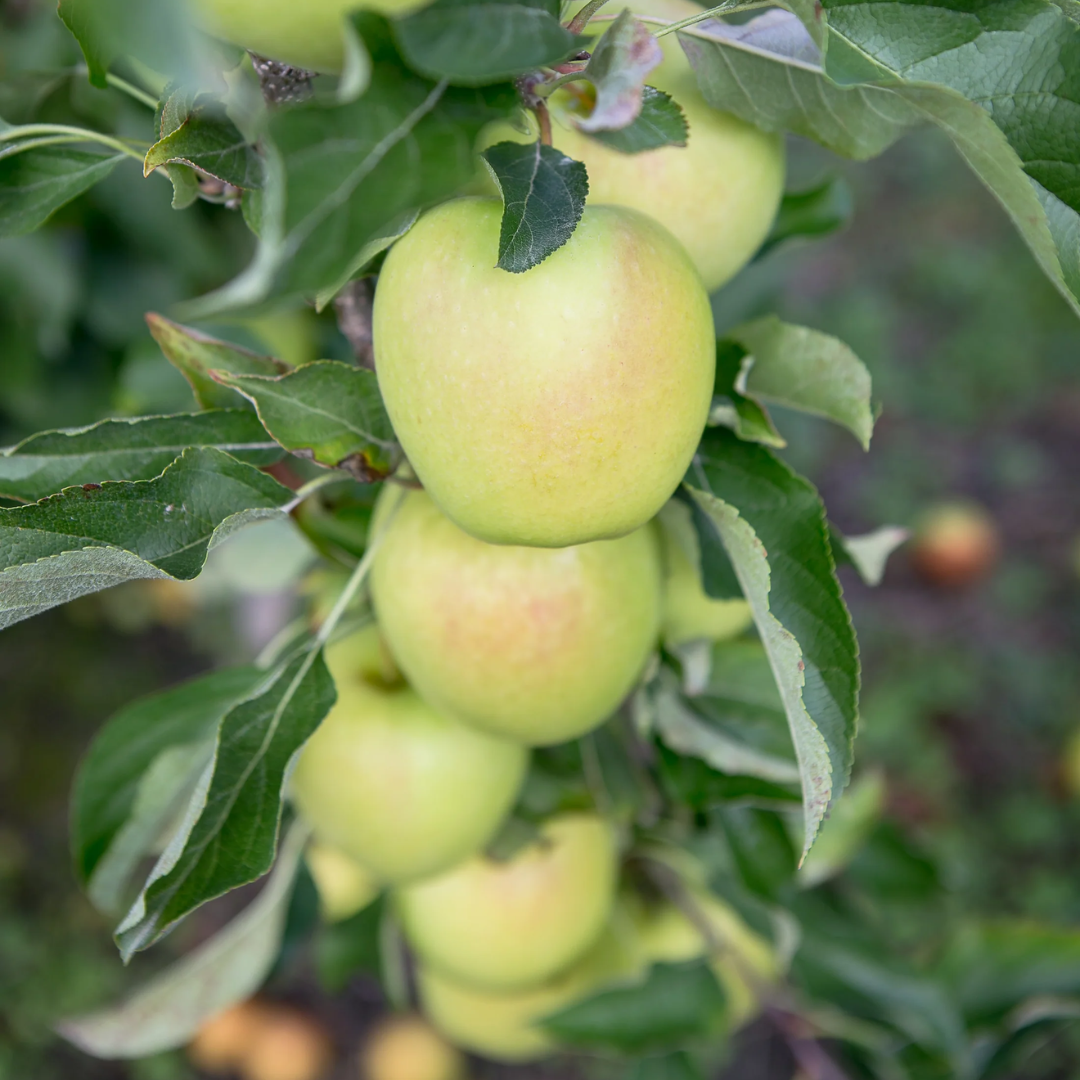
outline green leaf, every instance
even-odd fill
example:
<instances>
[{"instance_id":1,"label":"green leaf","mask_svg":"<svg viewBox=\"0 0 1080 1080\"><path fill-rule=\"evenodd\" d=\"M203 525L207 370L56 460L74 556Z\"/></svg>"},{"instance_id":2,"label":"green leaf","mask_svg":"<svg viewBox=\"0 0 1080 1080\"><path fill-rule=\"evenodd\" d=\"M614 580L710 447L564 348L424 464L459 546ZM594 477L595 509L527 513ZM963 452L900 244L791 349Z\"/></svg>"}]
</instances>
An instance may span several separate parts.
<instances>
[{"instance_id":1,"label":"green leaf","mask_svg":"<svg viewBox=\"0 0 1080 1080\"><path fill-rule=\"evenodd\" d=\"M787 241L800 237L819 238L844 229L850 222L854 213L854 200L850 185L842 176L831 176L815 186L802 191L785 193L769 236L758 253L758 258Z\"/></svg>"},{"instance_id":2,"label":"green leaf","mask_svg":"<svg viewBox=\"0 0 1080 1080\"><path fill-rule=\"evenodd\" d=\"M165 752L200 747L211 739L224 714L253 690L266 674L250 666L213 672L128 705L108 721L96 735L79 768L72 791L71 842L77 873L95 895L94 880L107 863L114 879L125 878L148 848L138 842L146 835L139 827L150 817L149 840L154 841L168 820L168 812L183 784L169 792L160 813L138 812L140 801L157 795L157 790L145 790L144 780ZM199 765L197 753L191 765L200 771L210 759L209 751ZM119 889L108 889L113 899ZM160 784L160 769L155 777Z\"/></svg>"},{"instance_id":3,"label":"green leaf","mask_svg":"<svg viewBox=\"0 0 1080 1080\"><path fill-rule=\"evenodd\" d=\"M627 1076L627 1080L701 1080L702 1074L688 1054L684 1050L660 1056L639 1058L632 1063Z\"/></svg>"},{"instance_id":4,"label":"green leaf","mask_svg":"<svg viewBox=\"0 0 1080 1080\"><path fill-rule=\"evenodd\" d=\"M632 1054L675 1046L688 1039L716 1033L721 1029L726 1006L723 991L707 964L703 961L687 964L658 964L652 967L646 980L640 984L610 989L572 1005L541 1021L540 1025L562 1042L579 1048L610 1049Z\"/></svg>"},{"instance_id":5,"label":"green leaf","mask_svg":"<svg viewBox=\"0 0 1080 1080\"><path fill-rule=\"evenodd\" d=\"M66 145L52 145L23 150L0 157L0 238L30 233L45 222L55 211L106 177L127 155L116 151L81 149Z\"/></svg>"},{"instance_id":6,"label":"green leaf","mask_svg":"<svg viewBox=\"0 0 1080 1080\"><path fill-rule=\"evenodd\" d=\"M228 117L222 103L204 94L192 107L186 116L177 123L178 118L170 112L167 122L163 112L163 130L166 121L172 128L148 150L144 160L144 177L163 165L174 164L187 165L240 189L260 188L263 182L262 164L258 154Z\"/></svg>"},{"instance_id":7,"label":"green leaf","mask_svg":"<svg viewBox=\"0 0 1080 1080\"><path fill-rule=\"evenodd\" d=\"M864 365L848 346L835 337L807 328L781 322L776 316L767 316L728 331L727 338L746 351L734 387L755 401L772 403L823 417L851 430L864 449L868 449L874 422L871 400L871 378Z\"/></svg>"},{"instance_id":8,"label":"green leaf","mask_svg":"<svg viewBox=\"0 0 1080 1080\"><path fill-rule=\"evenodd\" d=\"M264 466L281 459L282 453L251 412L244 410L216 410L197 414L102 421L89 427L36 434L0 454L0 496L23 501L36 501L71 485L123 480L147 480L156 476L187 447L214 447L252 465Z\"/></svg>"},{"instance_id":9,"label":"green leaf","mask_svg":"<svg viewBox=\"0 0 1080 1080\"><path fill-rule=\"evenodd\" d=\"M585 165L538 141L533 143L502 142L483 150L483 156L489 165L502 193L504 208L500 232L498 267L513 273L522 273L537 265L568 241L582 216L588 191L588 181Z\"/></svg>"},{"instance_id":10,"label":"green leaf","mask_svg":"<svg viewBox=\"0 0 1080 1080\"><path fill-rule=\"evenodd\" d=\"M685 146L688 138L688 124L681 108L668 94L650 86L644 86L640 113L629 125L617 130L591 132L592 137L613 149L623 153L638 153L670 145Z\"/></svg>"},{"instance_id":11,"label":"green leaf","mask_svg":"<svg viewBox=\"0 0 1080 1080\"><path fill-rule=\"evenodd\" d=\"M841 798L834 803L831 813L823 824L814 846L799 869L797 877L801 885L806 888L814 887L841 872L852 860L867 840L882 813L886 791L883 776L877 772L871 772L852 782Z\"/></svg>"},{"instance_id":12,"label":"green leaf","mask_svg":"<svg viewBox=\"0 0 1080 1080\"><path fill-rule=\"evenodd\" d=\"M201 572L208 550L249 521L278 516L294 494L266 474L213 448L190 448L153 480L112 482L72 487L37 503L0 511L0 628L77 597L132 579L170 576L186 581Z\"/></svg>"},{"instance_id":13,"label":"green leaf","mask_svg":"<svg viewBox=\"0 0 1080 1080\"><path fill-rule=\"evenodd\" d=\"M260 692L233 707L220 722L213 761L192 797L185 818L151 872L141 894L116 932L124 961L159 938L196 907L232 889L256 880L270 869L276 852L287 771L293 758L320 723L335 701L336 691L320 651L303 653L268 677Z\"/></svg>"},{"instance_id":14,"label":"green leaf","mask_svg":"<svg viewBox=\"0 0 1080 1080\"><path fill-rule=\"evenodd\" d=\"M670 799L688 805L693 811L705 811L725 802L734 802L744 805L769 805L797 803L799 799L790 788L749 776L730 776L713 769L699 758L683 756L658 743L658 772L661 784Z\"/></svg>"},{"instance_id":15,"label":"green leaf","mask_svg":"<svg viewBox=\"0 0 1080 1080\"><path fill-rule=\"evenodd\" d=\"M892 553L910 537L910 530L895 526L884 526L867 534L851 537L843 537L832 527L831 532L833 554L837 565L848 563L854 566L865 585L878 586L883 578L888 559Z\"/></svg>"},{"instance_id":16,"label":"green leaf","mask_svg":"<svg viewBox=\"0 0 1080 1080\"><path fill-rule=\"evenodd\" d=\"M440 202L462 190L475 176L474 144L483 125L508 114L514 100L512 87L495 87L483 91L448 88L410 76L394 64L376 63L368 89L357 102L329 107L318 102L272 113L268 124L273 145L266 148L268 179L261 202L260 243L253 263L238 279L188 308L201 315L255 302L274 292L317 294L348 279L365 244L384 235L406 215Z\"/></svg>"},{"instance_id":17,"label":"green leaf","mask_svg":"<svg viewBox=\"0 0 1080 1080\"><path fill-rule=\"evenodd\" d=\"M463 4L454 0L440 1L394 23L394 36L407 63L415 70L434 79L447 79L453 83L470 86L499 82L564 60L589 44L591 39L578 36L563 28L555 16L541 7L512 3Z\"/></svg>"},{"instance_id":18,"label":"green leaf","mask_svg":"<svg viewBox=\"0 0 1080 1080\"><path fill-rule=\"evenodd\" d=\"M241 392L255 404L260 420L283 447L293 452L311 455L316 462L325 466L348 469L365 483L386 477L396 464L400 454L383 404L375 372L337 361L316 361L279 377L215 374L218 381Z\"/></svg>"},{"instance_id":19,"label":"green leaf","mask_svg":"<svg viewBox=\"0 0 1080 1080\"><path fill-rule=\"evenodd\" d=\"M596 42L584 73L595 89L595 102L589 115L578 120L576 125L584 132L613 131L625 128L637 119L642 110L645 77L663 61L663 53L659 43L645 24L634 18L629 9L624 9Z\"/></svg>"},{"instance_id":20,"label":"green leaf","mask_svg":"<svg viewBox=\"0 0 1080 1080\"><path fill-rule=\"evenodd\" d=\"M740 439L778 448L787 446L764 405L747 390L746 383L748 350L736 341L729 339L717 341L717 358L714 391L716 396L710 414L709 424L728 426Z\"/></svg>"},{"instance_id":21,"label":"green leaf","mask_svg":"<svg viewBox=\"0 0 1080 1080\"><path fill-rule=\"evenodd\" d=\"M270 376L280 375L290 370L287 364L267 356L262 356L171 321L151 311L145 316L150 332L166 357L185 377L191 385L197 402L203 409L226 408L237 405L243 398L212 378L211 371Z\"/></svg>"},{"instance_id":22,"label":"green leaf","mask_svg":"<svg viewBox=\"0 0 1080 1080\"><path fill-rule=\"evenodd\" d=\"M730 558L769 657L790 726L802 779L806 853L833 798L843 789L850 769L856 722L859 673L857 645L835 572L822 504L814 488L761 446L745 442L721 428L707 431L686 478L687 487Z\"/></svg>"},{"instance_id":23,"label":"green leaf","mask_svg":"<svg viewBox=\"0 0 1080 1080\"><path fill-rule=\"evenodd\" d=\"M63 1036L84 1051L100 1058L137 1058L185 1045L208 1018L250 997L260 987L277 957L292 889L306 835L304 827L295 826L284 840L275 870L257 897L239 916L171 967L166 969L116 1007L63 1021L57 1028Z\"/></svg>"},{"instance_id":24,"label":"green leaf","mask_svg":"<svg viewBox=\"0 0 1080 1080\"><path fill-rule=\"evenodd\" d=\"M348 919L320 926L315 941L315 963L320 983L332 993L340 992L354 975L360 972L379 977L381 968L381 933L387 910L387 897L385 894Z\"/></svg>"}]
</instances>

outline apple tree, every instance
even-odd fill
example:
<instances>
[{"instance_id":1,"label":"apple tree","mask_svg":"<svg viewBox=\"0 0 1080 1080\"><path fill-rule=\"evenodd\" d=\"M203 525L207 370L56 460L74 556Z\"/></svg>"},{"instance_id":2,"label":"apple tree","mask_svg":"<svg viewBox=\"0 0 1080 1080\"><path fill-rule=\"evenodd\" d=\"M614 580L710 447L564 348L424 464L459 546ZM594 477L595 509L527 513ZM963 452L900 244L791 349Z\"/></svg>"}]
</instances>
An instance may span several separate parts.
<instances>
[{"instance_id":1,"label":"apple tree","mask_svg":"<svg viewBox=\"0 0 1080 1080\"><path fill-rule=\"evenodd\" d=\"M773 406L836 423L868 450L878 409L864 363L838 338L767 315L716 334L710 295L757 257L844 226L851 212L842 180L785 191L785 141L793 135L856 162L876 157L916 126L936 125L999 203L1045 274L1080 315L1080 5L1072 0L729 0L707 10L688 0L615 3L287 0L60 0L58 11L85 63L4 88L12 117L0 119L0 238L27 234L115 170L138 168L163 194L161 214L183 214L200 199L225 204L252 232L251 263L231 281L168 312L146 312L149 333L192 386L191 410L39 433L0 453L0 627L124 581L197 578L212 550L255 521L291 521L329 569L312 610L245 666L222 668L128 705L99 731L73 784L71 838L76 872L96 906L114 915L121 960L149 948L203 904L264 878L252 903L217 935L113 1007L64 1021L63 1034L90 1055L127 1059L186 1044L207 1021L255 994L273 968L302 883L319 887L323 917L304 926L329 987L361 970L378 978L395 1007L421 1009L452 1044L511 1064L562 1052L613 1063L643 1080L699 1077L726 1059L734 1033L757 1017L781 1035L805 1077L987 1077L1029 1025L1068 1017L1067 941L1002 931L920 967L875 945L873 922L821 899L819 887L844 868L881 813L882 788L874 774L852 775L860 677L857 641L835 571L845 562L874 584L903 531L841 536L812 484L787 465ZM356 357L292 365L207 334L207 319L299 302L334 311ZM138 108L113 125L76 123L49 95L61 83ZM979 989L1022 961L1005 994ZM889 857L917 877L917 855L898 847Z\"/></svg>"}]
</instances>

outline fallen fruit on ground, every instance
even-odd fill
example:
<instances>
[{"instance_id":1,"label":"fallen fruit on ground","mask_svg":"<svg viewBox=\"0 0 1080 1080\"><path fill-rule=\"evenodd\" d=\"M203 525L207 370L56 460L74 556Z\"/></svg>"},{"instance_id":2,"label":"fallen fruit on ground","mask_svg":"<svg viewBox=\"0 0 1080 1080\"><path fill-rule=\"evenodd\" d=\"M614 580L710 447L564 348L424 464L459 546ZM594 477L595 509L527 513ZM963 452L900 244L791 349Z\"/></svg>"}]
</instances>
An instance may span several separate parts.
<instances>
[{"instance_id":1,"label":"fallen fruit on ground","mask_svg":"<svg viewBox=\"0 0 1080 1080\"><path fill-rule=\"evenodd\" d=\"M686 254L664 229L642 214L618 207L588 207L569 241L538 265L521 274L497 269L502 204L496 200L472 198L450 201L427 213L391 250L381 273L373 311L378 382L396 433L415 471L438 507L468 533L492 543L558 547L627 534L651 519L679 484L699 441L711 402L715 367L715 338L708 296Z\"/></svg>"},{"instance_id":2,"label":"fallen fruit on ground","mask_svg":"<svg viewBox=\"0 0 1080 1080\"><path fill-rule=\"evenodd\" d=\"M480 728L533 745L551 744L577 737L605 720L632 689L657 638L661 598L660 567L654 530L643 528L621 538L554 550L488 544L471 537L442 514L425 492L408 492L390 519L388 512L399 502L398 490L387 489L376 512L375 527L390 521L372 570L372 594L382 629L395 659L424 698L442 710Z\"/></svg>"},{"instance_id":3,"label":"fallen fruit on ground","mask_svg":"<svg viewBox=\"0 0 1080 1080\"><path fill-rule=\"evenodd\" d=\"M378 1024L368 1037L361 1051L360 1072L364 1080L463 1080L467 1072L464 1058L458 1049L452 1045L421 1016L409 1014L388 1016Z\"/></svg>"},{"instance_id":4,"label":"fallen fruit on ground","mask_svg":"<svg viewBox=\"0 0 1080 1080\"><path fill-rule=\"evenodd\" d=\"M270 1007L251 1047L240 1064L239 1071L244 1080L322 1080L333 1061L333 1049L328 1033L315 1018L295 1009L276 1006Z\"/></svg>"},{"instance_id":5,"label":"fallen fruit on ground","mask_svg":"<svg viewBox=\"0 0 1080 1080\"><path fill-rule=\"evenodd\" d=\"M558 815L544 824L538 837L504 862L478 855L445 874L399 890L398 908L407 938L423 965L457 981L483 989L504 990L538 984L573 964L597 940L611 912L617 871L616 841L612 828L597 815L583 813Z\"/></svg>"},{"instance_id":6,"label":"fallen fruit on ground","mask_svg":"<svg viewBox=\"0 0 1080 1080\"><path fill-rule=\"evenodd\" d=\"M327 649L328 663L338 685L338 701L306 746L295 769L291 791L301 813L313 826L317 837L358 861L378 881L395 882L418 879L445 870L471 855L490 840L516 797L525 772L528 752L519 744L484 733L432 708L404 683L385 687L342 671L341 649L345 660L364 650L347 641Z\"/></svg>"},{"instance_id":7,"label":"fallen fruit on ground","mask_svg":"<svg viewBox=\"0 0 1080 1080\"><path fill-rule=\"evenodd\" d=\"M911 550L912 560L919 575L932 584L947 588L955 588L974 584L987 576L996 564L1000 555L1001 543L996 525L987 512L975 502L957 501L938 504L924 514L917 526Z\"/></svg>"},{"instance_id":8,"label":"fallen fruit on ground","mask_svg":"<svg viewBox=\"0 0 1080 1080\"><path fill-rule=\"evenodd\" d=\"M186 1049L190 1061L198 1068L211 1074L231 1072L245 1059L267 1018L267 1010L263 1004L254 1000L247 1000L221 1012L204 1022Z\"/></svg>"}]
</instances>

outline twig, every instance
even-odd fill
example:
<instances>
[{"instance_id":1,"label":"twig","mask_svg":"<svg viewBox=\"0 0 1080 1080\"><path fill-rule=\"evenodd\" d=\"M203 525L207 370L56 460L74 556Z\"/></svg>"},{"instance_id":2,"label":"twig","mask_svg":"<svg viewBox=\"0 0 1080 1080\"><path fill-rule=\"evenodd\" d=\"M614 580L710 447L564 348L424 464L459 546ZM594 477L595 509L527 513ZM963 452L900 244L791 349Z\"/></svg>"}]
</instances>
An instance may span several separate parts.
<instances>
[{"instance_id":1,"label":"twig","mask_svg":"<svg viewBox=\"0 0 1080 1080\"><path fill-rule=\"evenodd\" d=\"M364 277L348 283L333 301L339 329L348 341L360 366L372 370L376 369L373 347L372 318L374 293L372 278Z\"/></svg>"},{"instance_id":2,"label":"twig","mask_svg":"<svg viewBox=\"0 0 1080 1080\"><path fill-rule=\"evenodd\" d=\"M606 0L590 0L565 27L572 33L579 34L583 31L592 17L606 2Z\"/></svg>"},{"instance_id":3,"label":"twig","mask_svg":"<svg viewBox=\"0 0 1080 1080\"><path fill-rule=\"evenodd\" d=\"M541 145L552 146L552 131L550 114L548 109L546 103L538 98L532 106L538 121Z\"/></svg>"},{"instance_id":4,"label":"twig","mask_svg":"<svg viewBox=\"0 0 1080 1080\"><path fill-rule=\"evenodd\" d=\"M315 76L313 72L251 53L252 65L259 79L261 91L266 102L273 106L298 103L309 99L314 93L312 81Z\"/></svg>"},{"instance_id":5,"label":"twig","mask_svg":"<svg viewBox=\"0 0 1080 1080\"><path fill-rule=\"evenodd\" d=\"M787 1043L801 1070L812 1080L848 1080L847 1075L826 1052L819 1042L814 1038L805 1021L796 1014L771 1007L766 1009L766 1014Z\"/></svg>"}]
</instances>

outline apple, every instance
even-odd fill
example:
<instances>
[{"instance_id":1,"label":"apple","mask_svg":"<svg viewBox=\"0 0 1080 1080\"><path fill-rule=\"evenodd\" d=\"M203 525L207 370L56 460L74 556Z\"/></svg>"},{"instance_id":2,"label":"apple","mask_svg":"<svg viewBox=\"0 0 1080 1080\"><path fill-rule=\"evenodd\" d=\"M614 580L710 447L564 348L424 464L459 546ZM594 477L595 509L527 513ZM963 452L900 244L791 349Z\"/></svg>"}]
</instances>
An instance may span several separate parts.
<instances>
[{"instance_id":1,"label":"apple","mask_svg":"<svg viewBox=\"0 0 1080 1080\"><path fill-rule=\"evenodd\" d=\"M711 968L724 989L728 1007L728 1019L732 1029L739 1027L758 1013L762 990L775 983L780 974L777 956L770 943L746 924L733 907L704 888L692 886L687 889L687 896L701 922L694 921L682 910L671 903L641 904L636 913L639 947L643 959L649 963L678 963L709 955ZM704 927L708 928L712 940L707 940Z\"/></svg>"},{"instance_id":2,"label":"apple","mask_svg":"<svg viewBox=\"0 0 1080 1080\"><path fill-rule=\"evenodd\" d=\"M240 1062L238 1070L245 1080L322 1080L333 1059L333 1048L328 1034L321 1024L311 1016L290 1008L270 1006L253 1042Z\"/></svg>"},{"instance_id":3,"label":"apple","mask_svg":"<svg viewBox=\"0 0 1080 1080\"><path fill-rule=\"evenodd\" d=\"M457 981L434 968L422 965L416 970L421 1002L435 1026L451 1040L465 1049L498 1061L516 1063L540 1059L557 1049L554 1039L535 1023L615 983L629 982L641 976L641 966L632 950L608 926L584 956L564 972L539 985L511 991L483 990Z\"/></svg>"},{"instance_id":4,"label":"apple","mask_svg":"<svg viewBox=\"0 0 1080 1080\"><path fill-rule=\"evenodd\" d=\"M540 983L571 965L597 940L611 912L617 875L616 839L611 825L593 813L570 813L552 817L541 828L539 837L503 862L479 855L441 875L397 890L397 903L405 935L423 964L457 981L488 990L516 989Z\"/></svg>"},{"instance_id":5,"label":"apple","mask_svg":"<svg viewBox=\"0 0 1080 1080\"><path fill-rule=\"evenodd\" d=\"M993 520L979 504L965 501L948 501L930 508L922 517L916 529L912 547L912 559L917 572L929 583L946 588L957 588L973 584L986 577L996 564L1000 555L1000 538Z\"/></svg>"},{"instance_id":6,"label":"apple","mask_svg":"<svg viewBox=\"0 0 1080 1080\"><path fill-rule=\"evenodd\" d=\"M323 917L328 923L346 919L359 912L376 898L380 890L378 884L367 869L343 852L329 845L315 842L310 845L305 854L307 865L317 888Z\"/></svg>"},{"instance_id":7,"label":"apple","mask_svg":"<svg viewBox=\"0 0 1080 1080\"><path fill-rule=\"evenodd\" d=\"M401 882L439 873L473 854L489 841L513 803L525 774L528 752L518 744L483 733L431 707L404 683L388 687L359 678L338 680L338 701L301 753L290 785L293 799L319 839L358 861L379 882ZM340 670L339 645L328 649L330 671Z\"/></svg>"},{"instance_id":8,"label":"apple","mask_svg":"<svg viewBox=\"0 0 1080 1080\"><path fill-rule=\"evenodd\" d=\"M256 1039L267 1018L267 1008L257 1000L250 999L222 1011L204 1022L187 1048L187 1057L196 1068L209 1073L231 1072L243 1061Z\"/></svg>"},{"instance_id":9,"label":"apple","mask_svg":"<svg viewBox=\"0 0 1080 1080\"><path fill-rule=\"evenodd\" d=\"M708 596L704 591L699 570L691 560L680 538L665 520L669 515L663 514L660 530L664 568L663 637L667 645L674 646L701 639L721 641L736 637L752 624L753 616L749 604L742 599L720 600Z\"/></svg>"},{"instance_id":10,"label":"apple","mask_svg":"<svg viewBox=\"0 0 1080 1080\"><path fill-rule=\"evenodd\" d=\"M194 11L198 22L208 33L262 56L281 61L303 69L329 73L340 72L344 59L343 22L349 12L362 8L390 16L404 15L423 7L431 0L308 0L302 3L295 0L194 0Z\"/></svg>"},{"instance_id":11,"label":"apple","mask_svg":"<svg viewBox=\"0 0 1080 1080\"><path fill-rule=\"evenodd\" d=\"M463 1080L466 1074L465 1062L460 1052L452 1045L422 1017L414 1015L394 1015L382 1020L369 1035L361 1051L360 1073L367 1080Z\"/></svg>"},{"instance_id":12,"label":"apple","mask_svg":"<svg viewBox=\"0 0 1080 1080\"><path fill-rule=\"evenodd\" d=\"M472 537L444 516L426 492L386 489L376 508L373 529L386 531L372 569L371 592L383 633L395 660L424 698L437 708L480 728L536 746L573 739L602 722L616 709L636 681L658 636L661 598L660 566L655 535L648 527L618 539L554 549L491 545Z\"/></svg>"},{"instance_id":13,"label":"apple","mask_svg":"<svg viewBox=\"0 0 1080 1080\"><path fill-rule=\"evenodd\" d=\"M502 204L495 199L465 198L446 202L425 214L390 251L378 281L373 316L376 367L380 389L397 435L415 471L437 506L465 531L491 543L555 548L628 534L650 519L678 486L698 444L711 404L715 367L715 335L708 297L690 260L666 230L642 214L620 207L588 206L571 238L540 264L521 274L497 269Z\"/></svg>"},{"instance_id":14,"label":"apple","mask_svg":"<svg viewBox=\"0 0 1080 1080\"><path fill-rule=\"evenodd\" d=\"M581 132L573 123L580 107L574 91L587 85L579 81L555 92L549 100L553 116L553 146L586 166L589 180L588 203L626 206L656 218L685 247L710 293L726 283L752 258L769 233L781 201L785 180L785 148L782 134L770 134L728 113L713 109L700 94L694 73L674 34L659 39L665 60L645 78L648 84L669 94L682 109L690 129L687 144L626 155ZM633 13L675 22L705 10L690 0L636 0L626 5ZM482 134L481 147L502 141L531 141L535 134L523 134L506 122L496 122ZM602 13L585 31L599 36L610 24Z\"/></svg>"}]
</instances>

